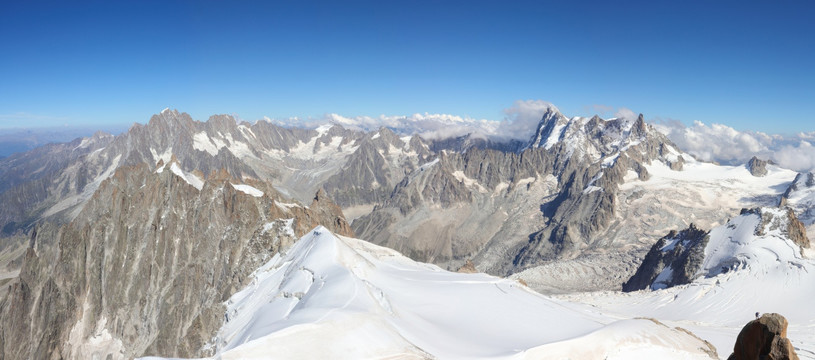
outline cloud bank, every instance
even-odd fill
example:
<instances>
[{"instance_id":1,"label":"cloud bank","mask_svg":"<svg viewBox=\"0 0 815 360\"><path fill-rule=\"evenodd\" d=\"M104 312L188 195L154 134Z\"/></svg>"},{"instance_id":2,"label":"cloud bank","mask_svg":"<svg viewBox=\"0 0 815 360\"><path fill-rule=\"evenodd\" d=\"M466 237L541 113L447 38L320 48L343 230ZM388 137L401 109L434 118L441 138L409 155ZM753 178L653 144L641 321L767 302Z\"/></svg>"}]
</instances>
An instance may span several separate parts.
<instances>
[{"instance_id":1,"label":"cloud bank","mask_svg":"<svg viewBox=\"0 0 815 360\"><path fill-rule=\"evenodd\" d=\"M469 134L476 137L485 138L490 138L496 135L500 122L493 120L476 119L472 118L446 114L433 114L427 113L404 116L381 115L377 117L364 116L348 117L332 113L318 118L300 119L302 118L276 119L264 118L268 121L285 126L297 126L309 128L314 128L325 123L338 124L349 129L371 131L384 127L388 128L399 134L406 135L417 134L427 139L440 139L465 135Z\"/></svg>"},{"instance_id":2,"label":"cloud bank","mask_svg":"<svg viewBox=\"0 0 815 360\"><path fill-rule=\"evenodd\" d=\"M504 110L505 117L501 120L474 119L470 117L445 114L432 114L428 113L403 116L381 115L377 117L364 116L348 117L333 113L317 118L299 118L277 119L265 118L265 120L280 125L313 128L326 123L338 124L346 128L367 131L372 131L384 126L399 134L408 135L418 134L424 138L432 140L469 135L476 137L499 141L520 140L524 141L529 140L546 110L555 107L550 103L540 100L518 100L510 107Z\"/></svg>"},{"instance_id":3,"label":"cloud bank","mask_svg":"<svg viewBox=\"0 0 815 360\"><path fill-rule=\"evenodd\" d=\"M503 110L505 117L498 128L495 136L497 140L529 140L534 133L545 112L550 109L559 110L552 104L542 100L519 100L514 102L512 106Z\"/></svg>"},{"instance_id":4,"label":"cloud bank","mask_svg":"<svg viewBox=\"0 0 815 360\"><path fill-rule=\"evenodd\" d=\"M504 118L500 120L474 119L470 117L445 114L382 115L375 117L365 116L347 117L334 113L315 118L265 119L280 125L313 128L326 123L339 124L346 128L368 131L386 127L401 135L418 135L431 140L468 135L498 141L529 140L547 109L557 109L553 104L540 100L518 100L510 107L503 110ZM783 167L798 171L815 171L815 131L791 136L772 135L760 132L738 130L722 124L707 124L697 121L688 127L679 121L657 119L650 122L683 150L702 160L731 165L745 164L752 156L771 160ZM639 114L623 107L616 110L614 117L635 120ZM592 109L610 113L614 108L607 106L593 105Z\"/></svg>"},{"instance_id":5,"label":"cloud bank","mask_svg":"<svg viewBox=\"0 0 815 360\"><path fill-rule=\"evenodd\" d=\"M801 172L815 170L815 132L801 133L792 136L772 135L760 132L748 131L740 131L728 126L720 124L707 125L696 120L691 126L686 126L678 121L660 121L652 124L660 131L668 136L678 147L702 160L731 165L736 165L745 163L753 156L774 161L782 167Z\"/></svg>"}]
</instances>

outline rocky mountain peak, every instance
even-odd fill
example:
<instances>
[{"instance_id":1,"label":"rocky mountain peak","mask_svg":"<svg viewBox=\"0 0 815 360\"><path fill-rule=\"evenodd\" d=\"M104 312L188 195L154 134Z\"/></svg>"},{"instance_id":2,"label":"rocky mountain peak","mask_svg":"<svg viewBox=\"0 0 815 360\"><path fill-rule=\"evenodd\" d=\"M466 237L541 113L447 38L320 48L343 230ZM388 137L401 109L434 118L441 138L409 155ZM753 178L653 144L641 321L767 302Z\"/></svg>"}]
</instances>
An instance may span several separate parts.
<instances>
[{"instance_id":1,"label":"rocky mountain peak","mask_svg":"<svg viewBox=\"0 0 815 360\"><path fill-rule=\"evenodd\" d=\"M604 119L596 115L590 118L580 117L567 118L554 109L549 109L544 115L528 145L522 149L535 148L543 148L557 153L559 158L572 158L574 155L591 163L608 160L610 165L622 153L636 147L637 151L629 153L629 157L648 162L663 155L661 151L665 144L673 145L667 138L645 122L642 113L636 119L626 118L618 118Z\"/></svg>"},{"instance_id":2,"label":"rocky mountain peak","mask_svg":"<svg viewBox=\"0 0 815 360\"><path fill-rule=\"evenodd\" d=\"M325 191L324 189L320 188L315 195L313 199L313 201L318 203L321 201L330 201L330 199L328 195Z\"/></svg>"},{"instance_id":3,"label":"rocky mountain peak","mask_svg":"<svg viewBox=\"0 0 815 360\"><path fill-rule=\"evenodd\" d=\"M752 175L757 177L766 176L767 172L766 166L772 163L765 160L758 159L757 157L753 156L746 165Z\"/></svg>"},{"instance_id":4,"label":"rocky mountain peak","mask_svg":"<svg viewBox=\"0 0 815 360\"><path fill-rule=\"evenodd\" d=\"M206 123L207 127L214 133L220 132L224 134L229 134L235 137L242 137L240 132L237 129L237 121L232 115L220 114L216 115L210 116Z\"/></svg>"},{"instance_id":5,"label":"rocky mountain peak","mask_svg":"<svg viewBox=\"0 0 815 360\"><path fill-rule=\"evenodd\" d=\"M551 148L561 138L563 129L571 121L559 112L559 111L556 107L552 106L546 110L537 126L535 133L531 138L526 148L532 148L543 147L547 149Z\"/></svg>"},{"instance_id":6,"label":"rocky mountain peak","mask_svg":"<svg viewBox=\"0 0 815 360\"><path fill-rule=\"evenodd\" d=\"M337 234L353 237L354 233L350 226L343 216L336 216L336 214L342 214L342 209L332 201L326 192L321 187L315 195L310 207L310 209L323 218L329 218L333 219L332 223L328 224ZM321 225L321 223L315 221L313 226Z\"/></svg>"},{"instance_id":7,"label":"rocky mountain peak","mask_svg":"<svg viewBox=\"0 0 815 360\"><path fill-rule=\"evenodd\" d=\"M384 141L391 143L398 141L402 142L401 141L398 135L388 128L383 126L379 128L376 132L372 133L371 137L381 138Z\"/></svg>"},{"instance_id":8,"label":"rocky mountain peak","mask_svg":"<svg viewBox=\"0 0 815 360\"><path fill-rule=\"evenodd\" d=\"M634 122L631 128L631 131L633 135L640 137L645 136L648 131L648 127L644 120L643 114L639 114L637 118Z\"/></svg>"},{"instance_id":9,"label":"rocky mountain peak","mask_svg":"<svg viewBox=\"0 0 815 360\"><path fill-rule=\"evenodd\" d=\"M688 228L678 232L673 230L654 244L635 273L622 287L623 291L627 292L646 289L659 289L691 282L700 268L704 255L704 249L709 239L708 232L700 229L691 223Z\"/></svg>"},{"instance_id":10,"label":"rocky mountain peak","mask_svg":"<svg viewBox=\"0 0 815 360\"><path fill-rule=\"evenodd\" d=\"M152 115L146 127L151 128L167 131L168 130L176 132L182 129L192 129L194 121L188 113L176 111L175 109L171 110L166 109L158 114Z\"/></svg>"}]
</instances>

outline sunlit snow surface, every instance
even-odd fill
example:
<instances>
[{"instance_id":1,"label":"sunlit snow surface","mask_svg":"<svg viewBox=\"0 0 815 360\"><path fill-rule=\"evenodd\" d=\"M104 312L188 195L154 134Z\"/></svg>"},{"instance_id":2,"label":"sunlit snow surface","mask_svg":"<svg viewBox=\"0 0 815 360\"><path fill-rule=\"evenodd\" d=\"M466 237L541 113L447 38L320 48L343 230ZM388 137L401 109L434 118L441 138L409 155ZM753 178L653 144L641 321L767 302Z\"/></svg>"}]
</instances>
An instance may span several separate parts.
<instances>
[{"instance_id":1,"label":"sunlit snow surface","mask_svg":"<svg viewBox=\"0 0 815 360\"><path fill-rule=\"evenodd\" d=\"M234 189L235 188L237 190L252 196L255 197L262 197L264 193L260 190L249 185L243 184L234 184L230 183Z\"/></svg>"},{"instance_id":2,"label":"sunlit snow surface","mask_svg":"<svg viewBox=\"0 0 815 360\"><path fill-rule=\"evenodd\" d=\"M785 316L789 322L788 336L801 359L815 359L815 261L801 256L799 247L773 228L773 223L766 224L764 236L755 236L755 229L762 222L758 214L746 213L711 231L700 276L690 284L657 291L641 291L630 293L609 292L576 294L561 297L562 299L587 303L621 317L642 316L653 317L672 325L688 329L717 346L720 357L726 358L732 350L735 338L744 325L755 317L756 312L765 313L774 312ZM763 208L764 212L774 212L776 220L784 217L785 212L779 209Z\"/></svg>"},{"instance_id":3,"label":"sunlit snow surface","mask_svg":"<svg viewBox=\"0 0 815 360\"><path fill-rule=\"evenodd\" d=\"M591 307L548 298L533 292L516 282L481 274L462 274L445 271L433 265L417 263L391 250L354 239L335 236L323 227L318 227L300 240L285 254L276 256L253 274L251 284L231 297L227 303L227 320L215 339L216 358L229 359L264 358L332 359L401 358L497 358L528 359L571 357L585 359L624 358L703 359L708 356L700 351L701 342L688 334L645 319L622 320L604 315Z\"/></svg>"}]
</instances>

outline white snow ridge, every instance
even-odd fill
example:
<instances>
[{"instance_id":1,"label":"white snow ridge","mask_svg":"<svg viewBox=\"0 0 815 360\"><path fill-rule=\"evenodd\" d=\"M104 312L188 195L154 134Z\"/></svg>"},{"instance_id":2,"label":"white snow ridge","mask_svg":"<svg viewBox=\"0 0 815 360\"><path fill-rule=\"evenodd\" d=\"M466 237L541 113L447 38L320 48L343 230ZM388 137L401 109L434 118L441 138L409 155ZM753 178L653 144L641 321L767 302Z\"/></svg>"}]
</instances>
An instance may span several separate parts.
<instances>
[{"instance_id":1,"label":"white snow ridge","mask_svg":"<svg viewBox=\"0 0 815 360\"><path fill-rule=\"evenodd\" d=\"M234 184L230 183L234 189L235 188L237 190L252 196L255 197L261 197L265 194L262 191L256 188L249 185L243 184Z\"/></svg>"},{"instance_id":2,"label":"white snow ridge","mask_svg":"<svg viewBox=\"0 0 815 360\"><path fill-rule=\"evenodd\" d=\"M436 266L415 262L394 251L359 240L335 235L321 225L302 238L286 253L277 255L253 273L251 284L233 295L226 303L225 321L215 340L216 359L418 359L429 358L452 359L631 359L710 359L707 345L687 332L647 319L622 320L599 313L595 308L554 299L536 293L515 281L482 274L464 274L448 272Z\"/></svg>"}]
</instances>

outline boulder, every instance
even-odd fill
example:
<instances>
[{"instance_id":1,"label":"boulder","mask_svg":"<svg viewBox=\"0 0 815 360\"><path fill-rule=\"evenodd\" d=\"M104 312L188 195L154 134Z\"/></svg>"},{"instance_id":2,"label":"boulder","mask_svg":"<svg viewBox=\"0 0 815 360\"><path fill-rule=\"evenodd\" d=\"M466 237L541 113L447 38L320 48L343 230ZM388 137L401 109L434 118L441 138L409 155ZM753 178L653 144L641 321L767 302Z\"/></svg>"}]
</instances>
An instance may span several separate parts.
<instances>
[{"instance_id":1,"label":"boulder","mask_svg":"<svg viewBox=\"0 0 815 360\"><path fill-rule=\"evenodd\" d=\"M786 337L788 322L784 317L779 314L773 313L763 314L760 318L751 321L746 324L738 335L734 348L734 352L728 357L728 360L752 360L761 359L784 360L795 360L799 359L790 342Z\"/></svg>"}]
</instances>

